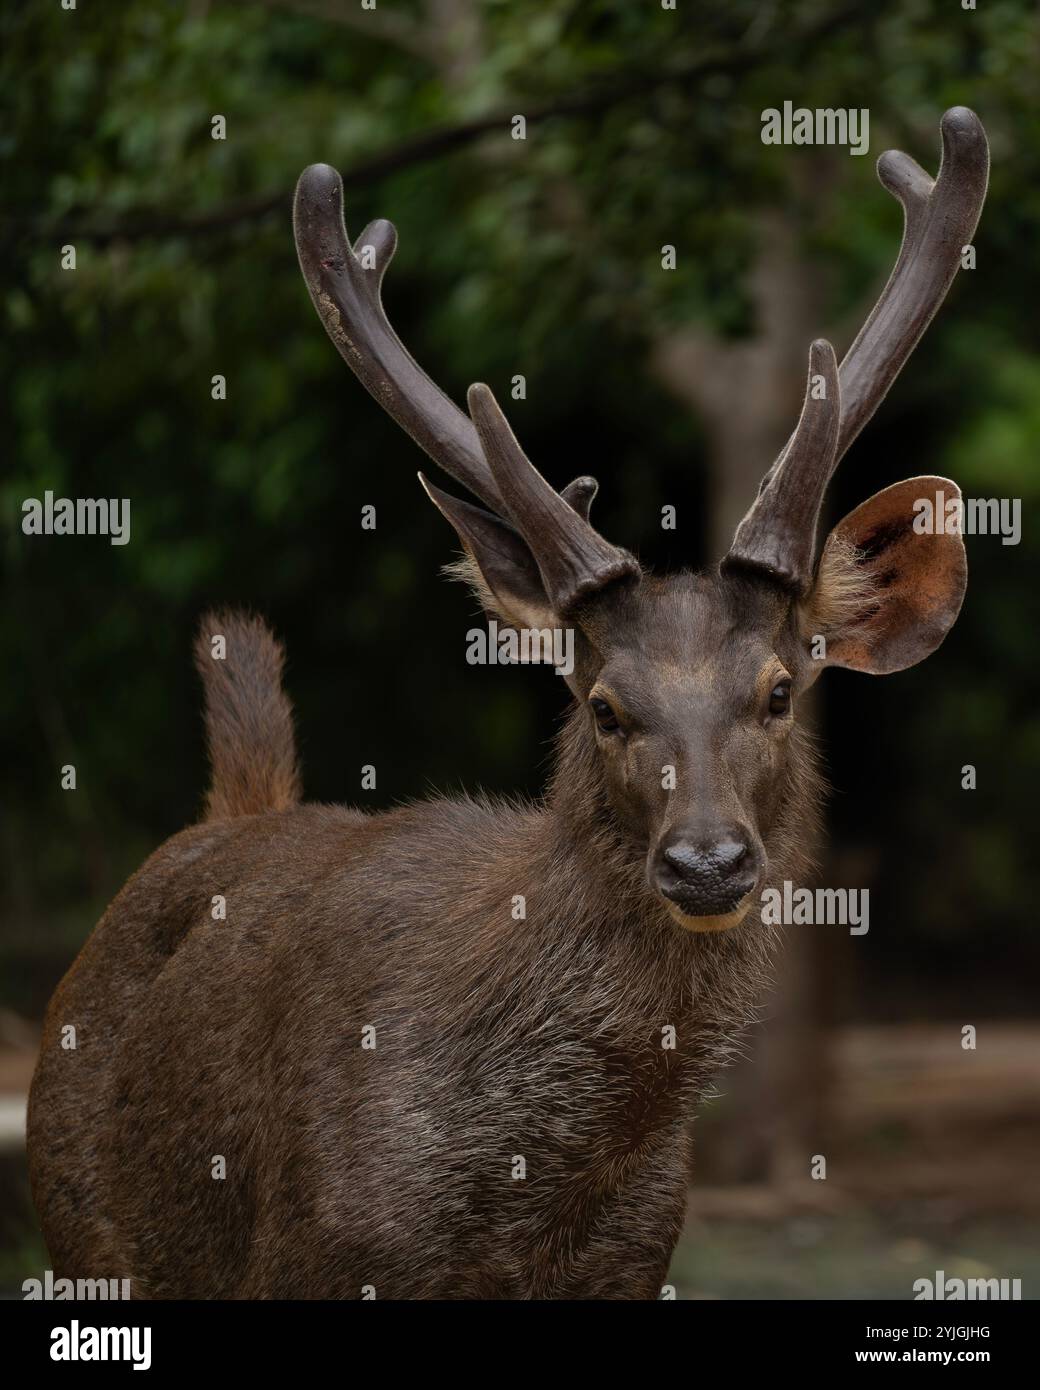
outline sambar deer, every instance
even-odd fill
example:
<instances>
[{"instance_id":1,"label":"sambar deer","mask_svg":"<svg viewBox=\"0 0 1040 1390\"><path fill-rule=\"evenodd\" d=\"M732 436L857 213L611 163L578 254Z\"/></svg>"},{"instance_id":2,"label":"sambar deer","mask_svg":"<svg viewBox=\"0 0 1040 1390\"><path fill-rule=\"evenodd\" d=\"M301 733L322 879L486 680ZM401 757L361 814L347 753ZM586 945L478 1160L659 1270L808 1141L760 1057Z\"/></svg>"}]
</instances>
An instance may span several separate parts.
<instances>
[{"instance_id":1,"label":"sambar deer","mask_svg":"<svg viewBox=\"0 0 1040 1390\"><path fill-rule=\"evenodd\" d=\"M942 168L934 181L904 153L886 152L878 176L904 207L905 234L894 272L839 368L829 342L813 343L802 415L716 569L654 576L588 522L596 481L582 476L557 493L526 458L485 385L470 388L468 419L416 365L384 317L380 284L396 244L392 225L374 221L352 247L343 225L342 182L328 165L307 168L296 189L295 228L301 266L317 311L337 348L368 390L480 507L423 484L465 548L458 569L501 625L574 631L573 699L546 794L536 804L441 796L378 814L301 802L290 707L280 686L282 650L257 618L219 614L203 620L198 646L213 776L203 820L162 844L114 900L51 1001L29 1107L32 1190L56 1271L65 1276L130 1276L135 1297L652 1298L659 1295L683 1218L690 1167L690 1113L752 1014L778 934L754 908L765 888L802 877L822 786L796 709L825 664L882 675L913 665L937 648L957 616L967 580L962 537L914 529L914 499L960 495L949 480L923 476L885 488L842 520L818 553L816 532L826 486L837 464L879 404L945 296L976 227L989 177L986 136L974 112L955 107L942 118ZM226 660L214 659L213 636L226 638Z\"/></svg>"}]
</instances>

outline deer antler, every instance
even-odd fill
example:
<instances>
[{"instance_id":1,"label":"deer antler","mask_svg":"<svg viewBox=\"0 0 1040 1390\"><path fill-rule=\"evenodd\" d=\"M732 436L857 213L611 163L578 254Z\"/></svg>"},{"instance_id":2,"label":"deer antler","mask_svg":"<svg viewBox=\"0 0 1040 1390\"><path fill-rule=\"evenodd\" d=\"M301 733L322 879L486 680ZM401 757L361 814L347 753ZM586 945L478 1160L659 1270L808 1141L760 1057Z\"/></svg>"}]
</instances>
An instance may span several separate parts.
<instances>
[{"instance_id":1,"label":"deer antler","mask_svg":"<svg viewBox=\"0 0 1040 1390\"><path fill-rule=\"evenodd\" d=\"M796 592L805 593L812 581L816 526L824 493L835 467L880 404L942 302L958 270L963 248L973 237L987 190L989 159L985 131L979 118L966 106L948 109L941 121L943 152L939 173L934 181L906 153L887 151L877 165L879 180L900 202L904 211L904 238L894 269L874 308L841 363L835 401L840 397L840 421L830 458L804 440L807 407L792 438L766 476L756 500L741 523L722 566L756 569Z\"/></svg>"},{"instance_id":2,"label":"deer antler","mask_svg":"<svg viewBox=\"0 0 1040 1390\"><path fill-rule=\"evenodd\" d=\"M473 423L429 378L407 351L389 323L381 302L382 280L396 248L397 232L391 223L381 218L367 225L352 248L343 219L343 192L341 176L326 163L308 166L298 181L294 205L294 231L301 269L316 310L337 350L367 390L444 471L504 517L509 515L483 455ZM374 265L367 269L359 258L360 248L371 248Z\"/></svg>"},{"instance_id":3,"label":"deer antler","mask_svg":"<svg viewBox=\"0 0 1040 1390\"><path fill-rule=\"evenodd\" d=\"M391 328L381 302L381 282L396 248L396 230L383 218L368 225L352 247L344 224L342 180L329 165L315 164L306 169L298 181L294 207L294 229L300 265L313 302L336 348L363 385L435 462L520 533L536 561L548 595L561 614L613 580L640 572L634 557L608 544L588 522L589 509L598 487L594 479L581 475L558 494L525 457L487 386L471 386L468 400L473 419L468 419L419 367ZM371 251L371 269L363 264L358 253Z\"/></svg>"}]
</instances>

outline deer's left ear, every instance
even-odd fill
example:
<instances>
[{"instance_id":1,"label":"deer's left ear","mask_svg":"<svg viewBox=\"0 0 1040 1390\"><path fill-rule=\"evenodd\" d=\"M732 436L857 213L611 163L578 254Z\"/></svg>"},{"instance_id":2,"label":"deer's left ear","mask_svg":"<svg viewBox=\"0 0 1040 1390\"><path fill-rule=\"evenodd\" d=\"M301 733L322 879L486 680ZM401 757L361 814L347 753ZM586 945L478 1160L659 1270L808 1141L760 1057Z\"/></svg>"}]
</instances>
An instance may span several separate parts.
<instances>
[{"instance_id":1,"label":"deer's left ear","mask_svg":"<svg viewBox=\"0 0 1040 1390\"><path fill-rule=\"evenodd\" d=\"M510 524L481 508L450 495L435 487L420 473L419 478L428 496L454 528L465 549L466 558L447 568L448 574L469 584L487 614L518 628L554 628L559 625L546 594L537 564L524 540Z\"/></svg>"},{"instance_id":2,"label":"deer's left ear","mask_svg":"<svg viewBox=\"0 0 1040 1390\"><path fill-rule=\"evenodd\" d=\"M961 529L960 489L948 479L921 476L886 488L855 509L834 528L826 543L813 588L802 608L801 628L811 647L823 636L826 650L813 651L817 667L836 665L872 674L888 674L917 664L939 646L958 615L966 588L967 564Z\"/></svg>"}]
</instances>

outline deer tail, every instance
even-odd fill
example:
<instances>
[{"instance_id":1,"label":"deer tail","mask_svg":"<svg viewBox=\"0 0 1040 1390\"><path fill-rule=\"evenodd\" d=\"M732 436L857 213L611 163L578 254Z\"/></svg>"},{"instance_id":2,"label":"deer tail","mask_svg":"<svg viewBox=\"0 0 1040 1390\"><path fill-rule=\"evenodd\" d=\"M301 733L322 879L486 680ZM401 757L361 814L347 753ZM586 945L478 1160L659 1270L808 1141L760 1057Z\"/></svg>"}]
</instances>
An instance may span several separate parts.
<instances>
[{"instance_id":1,"label":"deer tail","mask_svg":"<svg viewBox=\"0 0 1040 1390\"><path fill-rule=\"evenodd\" d=\"M250 613L217 611L203 617L195 644L195 663L204 685L206 738L211 772L203 819L218 820L287 809L300 801L301 789L295 746L292 707L281 686L285 650L260 618Z\"/></svg>"}]
</instances>

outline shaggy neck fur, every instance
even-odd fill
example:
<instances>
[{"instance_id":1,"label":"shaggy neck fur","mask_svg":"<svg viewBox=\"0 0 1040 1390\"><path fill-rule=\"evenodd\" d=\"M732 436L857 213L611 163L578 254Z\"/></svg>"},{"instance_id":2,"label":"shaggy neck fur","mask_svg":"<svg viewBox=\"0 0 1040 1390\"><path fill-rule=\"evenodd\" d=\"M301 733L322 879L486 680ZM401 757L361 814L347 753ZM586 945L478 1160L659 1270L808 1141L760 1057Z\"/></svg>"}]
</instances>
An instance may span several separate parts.
<instances>
[{"instance_id":1,"label":"shaggy neck fur","mask_svg":"<svg viewBox=\"0 0 1040 1390\"><path fill-rule=\"evenodd\" d=\"M638 1027L657 1020L687 1031L679 1046L687 1059L698 1063L690 1077L695 1093L702 1093L712 1070L740 1050L734 1034L753 1022L779 938L778 928L764 925L754 910L738 928L718 933L686 932L676 925L645 880L645 846L636 843L619 823L607 797L599 754L590 736L584 711L575 706L568 714L557 741L557 754L544 805L557 827L553 853L566 855L573 883L580 885L580 920L574 922L572 940L586 932L597 938L597 948L606 952L593 969L601 980L608 974L627 997L612 1000L612 1007ZM817 832L823 784L817 772L809 738L797 731L789 760L787 784L775 822L763 833L769 860L768 886L801 880L809 868L811 847Z\"/></svg>"}]
</instances>

